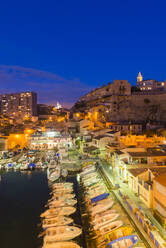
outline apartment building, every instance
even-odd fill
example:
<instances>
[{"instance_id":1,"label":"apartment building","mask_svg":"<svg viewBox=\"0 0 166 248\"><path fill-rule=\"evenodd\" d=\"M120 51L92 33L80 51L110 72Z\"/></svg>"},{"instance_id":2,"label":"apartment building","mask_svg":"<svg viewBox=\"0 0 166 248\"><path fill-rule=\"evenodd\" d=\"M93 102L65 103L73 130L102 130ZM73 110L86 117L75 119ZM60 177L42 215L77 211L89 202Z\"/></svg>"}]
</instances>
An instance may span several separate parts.
<instances>
[{"instance_id":1,"label":"apartment building","mask_svg":"<svg viewBox=\"0 0 166 248\"><path fill-rule=\"evenodd\" d=\"M154 179L153 191L154 196L153 201L154 214L156 219L164 226L166 226L166 179L166 173L163 174L159 176Z\"/></svg>"},{"instance_id":2,"label":"apartment building","mask_svg":"<svg viewBox=\"0 0 166 248\"><path fill-rule=\"evenodd\" d=\"M0 95L0 113L6 116L11 117L14 119L18 119L16 118L23 119L30 118L37 115L37 93L33 92L22 92L20 93L16 93L6 94Z\"/></svg>"}]
</instances>

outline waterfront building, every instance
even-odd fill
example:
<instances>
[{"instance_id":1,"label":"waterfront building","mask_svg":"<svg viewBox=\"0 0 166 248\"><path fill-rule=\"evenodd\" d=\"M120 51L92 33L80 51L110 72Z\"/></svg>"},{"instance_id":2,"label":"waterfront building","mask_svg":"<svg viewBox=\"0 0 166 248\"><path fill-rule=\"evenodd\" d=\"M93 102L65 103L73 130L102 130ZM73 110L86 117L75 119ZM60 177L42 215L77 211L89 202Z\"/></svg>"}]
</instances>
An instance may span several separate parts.
<instances>
[{"instance_id":1,"label":"waterfront building","mask_svg":"<svg viewBox=\"0 0 166 248\"><path fill-rule=\"evenodd\" d=\"M23 92L19 93L15 93L7 94L0 95L0 112L5 116L11 117L14 119L23 119L27 120L31 118L32 116L36 116L37 114L37 94L34 92Z\"/></svg>"},{"instance_id":2,"label":"waterfront building","mask_svg":"<svg viewBox=\"0 0 166 248\"><path fill-rule=\"evenodd\" d=\"M159 176L154 179L154 196L153 201L154 215L157 220L164 226L166 227L166 173L163 174Z\"/></svg>"},{"instance_id":3,"label":"waterfront building","mask_svg":"<svg viewBox=\"0 0 166 248\"><path fill-rule=\"evenodd\" d=\"M153 187L155 178L162 174L166 173L166 166L161 166L163 167L158 166L153 167L149 166L150 167L135 168L131 169L127 169L127 179L129 187L133 192L137 194L144 204L149 208L153 208L153 197L154 191Z\"/></svg>"},{"instance_id":4,"label":"waterfront building","mask_svg":"<svg viewBox=\"0 0 166 248\"><path fill-rule=\"evenodd\" d=\"M41 150L50 149L67 147L71 147L72 143L72 139L71 136L63 134L63 136L60 132L54 131L45 131L47 132L41 131L37 131L29 137L28 144L29 148L33 150Z\"/></svg>"},{"instance_id":5,"label":"waterfront building","mask_svg":"<svg viewBox=\"0 0 166 248\"><path fill-rule=\"evenodd\" d=\"M9 135L7 141L7 145L8 149L15 149L13 148L21 149L25 147L27 147L28 141L28 135L23 133L13 133Z\"/></svg>"}]
</instances>

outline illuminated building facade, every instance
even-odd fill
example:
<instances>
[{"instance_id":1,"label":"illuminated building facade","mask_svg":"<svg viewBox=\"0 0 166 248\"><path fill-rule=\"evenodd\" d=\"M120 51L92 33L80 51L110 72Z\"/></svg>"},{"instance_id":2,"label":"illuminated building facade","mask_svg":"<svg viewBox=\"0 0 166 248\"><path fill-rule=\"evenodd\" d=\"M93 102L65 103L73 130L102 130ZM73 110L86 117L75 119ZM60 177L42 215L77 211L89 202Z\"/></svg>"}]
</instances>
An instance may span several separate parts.
<instances>
[{"instance_id":1,"label":"illuminated building facade","mask_svg":"<svg viewBox=\"0 0 166 248\"><path fill-rule=\"evenodd\" d=\"M156 80L151 79L147 80L143 80L143 77L139 71L139 73L137 79L137 88L138 88L142 91L160 90L164 90L165 88L166 83L165 81L161 82L160 82Z\"/></svg>"},{"instance_id":2,"label":"illuminated building facade","mask_svg":"<svg viewBox=\"0 0 166 248\"><path fill-rule=\"evenodd\" d=\"M37 131L29 137L29 143L28 141L29 147L30 149L39 150L50 149L54 149L55 147L59 148L70 147L72 144L72 138L68 135L61 135L61 133L56 131L41 132Z\"/></svg>"},{"instance_id":3,"label":"illuminated building facade","mask_svg":"<svg viewBox=\"0 0 166 248\"><path fill-rule=\"evenodd\" d=\"M20 92L22 93L17 93L0 95L0 111L3 115L15 118L26 119L30 118L37 115L37 94L34 92Z\"/></svg>"},{"instance_id":4,"label":"illuminated building facade","mask_svg":"<svg viewBox=\"0 0 166 248\"><path fill-rule=\"evenodd\" d=\"M166 179L166 173L163 174L154 179L154 197L153 201L154 205L155 218L164 226L166 227L166 182L165 177Z\"/></svg>"}]
</instances>

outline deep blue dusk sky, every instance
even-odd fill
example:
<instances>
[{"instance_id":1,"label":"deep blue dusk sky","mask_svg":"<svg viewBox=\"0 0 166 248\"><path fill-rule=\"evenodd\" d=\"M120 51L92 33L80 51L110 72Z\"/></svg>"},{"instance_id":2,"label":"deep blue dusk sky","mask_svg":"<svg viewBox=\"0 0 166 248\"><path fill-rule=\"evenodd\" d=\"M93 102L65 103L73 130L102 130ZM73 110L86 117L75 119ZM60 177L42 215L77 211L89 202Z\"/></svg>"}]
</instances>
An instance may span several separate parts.
<instances>
[{"instance_id":1,"label":"deep blue dusk sky","mask_svg":"<svg viewBox=\"0 0 166 248\"><path fill-rule=\"evenodd\" d=\"M116 79L128 79L131 83L135 83L138 72L141 71L145 78L154 78L160 80L166 79L166 19L165 14L166 2L161 0L155 1L151 0L99 0L67 0L39 1L35 0L23 1L12 1L6 0L1 2L0 11L0 90L1 93L26 90L33 90L38 92L40 102L47 103L54 103L58 100L66 105L71 105L80 96L91 89Z\"/></svg>"}]
</instances>

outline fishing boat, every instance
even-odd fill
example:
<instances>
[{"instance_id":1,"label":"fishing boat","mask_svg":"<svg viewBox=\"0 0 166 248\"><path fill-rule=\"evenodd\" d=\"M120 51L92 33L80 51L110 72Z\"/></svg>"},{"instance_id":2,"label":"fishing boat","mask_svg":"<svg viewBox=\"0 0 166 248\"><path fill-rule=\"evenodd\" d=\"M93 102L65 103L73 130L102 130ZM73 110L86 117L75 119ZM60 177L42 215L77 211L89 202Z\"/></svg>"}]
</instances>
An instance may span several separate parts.
<instances>
[{"instance_id":1,"label":"fishing boat","mask_svg":"<svg viewBox=\"0 0 166 248\"><path fill-rule=\"evenodd\" d=\"M109 199L102 200L105 202L99 203L95 206L91 207L90 208L91 215L94 215L98 213L103 212L108 209L112 207L114 203L113 201ZM104 201L107 200L109 201L106 202Z\"/></svg>"},{"instance_id":2,"label":"fishing boat","mask_svg":"<svg viewBox=\"0 0 166 248\"><path fill-rule=\"evenodd\" d=\"M90 191L89 190L88 195L90 199L93 198L94 198L100 195L105 194L107 193L105 189L98 189L96 190Z\"/></svg>"},{"instance_id":3,"label":"fishing boat","mask_svg":"<svg viewBox=\"0 0 166 248\"><path fill-rule=\"evenodd\" d=\"M70 218L65 216L56 216L58 217L54 217L49 219L44 219L42 223L42 225L43 229L55 226L68 225L72 223L73 221L74 220Z\"/></svg>"},{"instance_id":4,"label":"fishing boat","mask_svg":"<svg viewBox=\"0 0 166 248\"><path fill-rule=\"evenodd\" d=\"M73 199L60 199L58 200L54 200L50 202L48 203L50 204L48 204L50 208L55 207L55 208L59 207L70 206L74 206L77 202L77 200Z\"/></svg>"},{"instance_id":5,"label":"fishing boat","mask_svg":"<svg viewBox=\"0 0 166 248\"><path fill-rule=\"evenodd\" d=\"M92 178L91 180L87 180L83 182L83 185L86 187L91 186L89 185L94 184L99 182L102 180L99 178Z\"/></svg>"},{"instance_id":6,"label":"fishing boat","mask_svg":"<svg viewBox=\"0 0 166 248\"><path fill-rule=\"evenodd\" d=\"M110 214L114 214L117 213L115 209L109 209L103 212L98 213L92 218L95 220L101 217L103 217Z\"/></svg>"},{"instance_id":7,"label":"fishing boat","mask_svg":"<svg viewBox=\"0 0 166 248\"><path fill-rule=\"evenodd\" d=\"M72 241L66 241L64 242L45 242L47 243L43 246L41 247L44 248L81 248L78 244Z\"/></svg>"},{"instance_id":8,"label":"fishing boat","mask_svg":"<svg viewBox=\"0 0 166 248\"><path fill-rule=\"evenodd\" d=\"M72 214L76 211L76 208L69 206L68 207L64 207L58 208L54 209L56 208L51 208L47 210L39 216L41 217L44 218L42 217L50 218L61 215L65 215L68 216Z\"/></svg>"},{"instance_id":9,"label":"fishing boat","mask_svg":"<svg viewBox=\"0 0 166 248\"><path fill-rule=\"evenodd\" d=\"M54 170L50 171L49 172L49 168L47 168L47 172L48 180L52 182L54 182L59 179L59 178L61 174L61 172L60 167L56 167Z\"/></svg>"},{"instance_id":10,"label":"fishing boat","mask_svg":"<svg viewBox=\"0 0 166 248\"><path fill-rule=\"evenodd\" d=\"M81 178L80 180L83 185L84 185L89 182L92 182L92 180L96 179L96 180L100 178L98 174L96 174L90 175L92 174L88 175L88 177Z\"/></svg>"},{"instance_id":11,"label":"fishing boat","mask_svg":"<svg viewBox=\"0 0 166 248\"><path fill-rule=\"evenodd\" d=\"M65 186L58 186L51 189L54 191L65 191L67 189L68 190L69 188L72 192L73 188L73 186L63 185Z\"/></svg>"},{"instance_id":12,"label":"fishing boat","mask_svg":"<svg viewBox=\"0 0 166 248\"><path fill-rule=\"evenodd\" d=\"M135 235L130 235L128 236L124 236L112 241L111 242L107 244L106 248L130 248L134 246L138 241L138 237Z\"/></svg>"},{"instance_id":13,"label":"fishing boat","mask_svg":"<svg viewBox=\"0 0 166 248\"><path fill-rule=\"evenodd\" d=\"M14 164L13 163L9 163L5 165L5 168L9 170L13 169L14 168Z\"/></svg>"},{"instance_id":14,"label":"fishing boat","mask_svg":"<svg viewBox=\"0 0 166 248\"><path fill-rule=\"evenodd\" d=\"M94 173L87 174L81 177L82 181L87 180L88 180L94 177L98 177L98 174L96 172L92 172Z\"/></svg>"},{"instance_id":15,"label":"fishing boat","mask_svg":"<svg viewBox=\"0 0 166 248\"><path fill-rule=\"evenodd\" d=\"M119 216L119 214L115 213L111 213L113 214L109 214L101 217L95 218L95 219L92 223L94 229L96 229L100 228L100 227L110 223L116 220Z\"/></svg>"},{"instance_id":16,"label":"fishing boat","mask_svg":"<svg viewBox=\"0 0 166 248\"><path fill-rule=\"evenodd\" d=\"M101 190L105 190L105 186L103 185L99 185L91 189L90 187L87 191L88 195L89 194L100 191Z\"/></svg>"},{"instance_id":17,"label":"fishing boat","mask_svg":"<svg viewBox=\"0 0 166 248\"><path fill-rule=\"evenodd\" d=\"M84 188L88 189L93 189L97 187L99 185L105 185L100 181L96 183L92 183L87 187Z\"/></svg>"},{"instance_id":18,"label":"fishing boat","mask_svg":"<svg viewBox=\"0 0 166 248\"><path fill-rule=\"evenodd\" d=\"M90 168L88 168L82 171L80 174L81 177L86 176L86 175L91 173L94 172L95 172L96 168L94 167L95 168L92 167Z\"/></svg>"},{"instance_id":19,"label":"fishing boat","mask_svg":"<svg viewBox=\"0 0 166 248\"><path fill-rule=\"evenodd\" d=\"M66 183L54 183L52 186L53 189L58 189L71 187L72 188L73 187L73 183L69 182L64 182Z\"/></svg>"},{"instance_id":20,"label":"fishing boat","mask_svg":"<svg viewBox=\"0 0 166 248\"><path fill-rule=\"evenodd\" d=\"M43 238L44 244L49 241L53 241L51 242L58 241L67 241L73 239L78 236L81 235L82 231L81 229L75 226L59 226L55 227L51 227L46 229L44 239Z\"/></svg>"},{"instance_id":21,"label":"fishing boat","mask_svg":"<svg viewBox=\"0 0 166 248\"><path fill-rule=\"evenodd\" d=\"M25 161L21 163L20 170L27 170L28 168L28 162Z\"/></svg>"},{"instance_id":22,"label":"fishing boat","mask_svg":"<svg viewBox=\"0 0 166 248\"><path fill-rule=\"evenodd\" d=\"M108 223L99 227L98 226L98 231L99 229L100 233L104 235L105 234L109 232L113 231L117 229L123 225L123 222L119 220L112 222L110 222Z\"/></svg>"},{"instance_id":23,"label":"fishing boat","mask_svg":"<svg viewBox=\"0 0 166 248\"><path fill-rule=\"evenodd\" d=\"M58 192L60 193L52 194L52 198L47 201L52 201L54 199L58 200L59 199L70 199L75 198L75 194L68 193L64 193Z\"/></svg>"},{"instance_id":24,"label":"fishing boat","mask_svg":"<svg viewBox=\"0 0 166 248\"><path fill-rule=\"evenodd\" d=\"M110 194L109 193L105 193L100 195L99 195L93 198L91 198L91 203L95 203L99 201L101 201L107 198Z\"/></svg>"},{"instance_id":25,"label":"fishing boat","mask_svg":"<svg viewBox=\"0 0 166 248\"><path fill-rule=\"evenodd\" d=\"M73 188L65 188L61 189L55 189L51 192L54 194L58 194L59 193L63 194L72 193L73 192Z\"/></svg>"},{"instance_id":26,"label":"fishing boat","mask_svg":"<svg viewBox=\"0 0 166 248\"><path fill-rule=\"evenodd\" d=\"M14 170L19 170L21 166L21 163L16 164L14 166Z\"/></svg>"},{"instance_id":27,"label":"fishing boat","mask_svg":"<svg viewBox=\"0 0 166 248\"><path fill-rule=\"evenodd\" d=\"M68 170L66 169L62 169L61 176L65 178L66 178L68 174Z\"/></svg>"}]
</instances>

